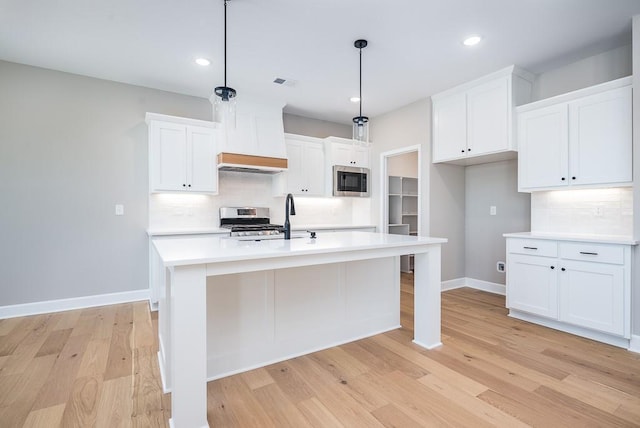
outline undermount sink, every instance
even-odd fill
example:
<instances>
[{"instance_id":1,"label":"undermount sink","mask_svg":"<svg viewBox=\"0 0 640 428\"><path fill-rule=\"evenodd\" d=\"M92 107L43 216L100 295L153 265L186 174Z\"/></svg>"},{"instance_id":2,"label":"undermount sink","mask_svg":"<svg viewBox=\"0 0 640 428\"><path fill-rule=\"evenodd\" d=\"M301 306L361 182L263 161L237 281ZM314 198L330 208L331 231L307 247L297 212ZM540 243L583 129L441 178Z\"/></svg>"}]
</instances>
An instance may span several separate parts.
<instances>
[{"instance_id":1,"label":"undermount sink","mask_svg":"<svg viewBox=\"0 0 640 428\"><path fill-rule=\"evenodd\" d=\"M260 235L256 236L236 237L233 238L239 241L253 241L274 240L284 240L284 235L267 235L261 236ZM292 238L290 239L296 239L303 238L307 235L295 235L290 237Z\"/></svg>"}]
</instances>

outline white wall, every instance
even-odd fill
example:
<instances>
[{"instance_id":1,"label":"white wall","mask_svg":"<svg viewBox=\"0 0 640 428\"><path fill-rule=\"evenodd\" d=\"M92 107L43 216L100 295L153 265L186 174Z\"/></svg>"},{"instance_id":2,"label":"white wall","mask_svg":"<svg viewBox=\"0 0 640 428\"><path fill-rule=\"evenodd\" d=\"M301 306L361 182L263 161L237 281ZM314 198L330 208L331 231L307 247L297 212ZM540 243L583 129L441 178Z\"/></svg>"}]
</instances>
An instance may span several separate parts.
<instances>
[{"instance_id":1,"label":"white wall","mask_svg":"<svg viewBox=\"0 0 640 428\"><path fill-rule=\"evenodd\" d=\"M144 120L147 111L207 120L211 118L211 106L208 100L0 61L0 193L3 199L0 214L0 259L2 263L0 286L0 306L146 289L148 285L148 245L146 236L148 180L147 153L147 127ZM114 216L114 204L124 204L124 216Z\"/></svg>"}]
</instances>

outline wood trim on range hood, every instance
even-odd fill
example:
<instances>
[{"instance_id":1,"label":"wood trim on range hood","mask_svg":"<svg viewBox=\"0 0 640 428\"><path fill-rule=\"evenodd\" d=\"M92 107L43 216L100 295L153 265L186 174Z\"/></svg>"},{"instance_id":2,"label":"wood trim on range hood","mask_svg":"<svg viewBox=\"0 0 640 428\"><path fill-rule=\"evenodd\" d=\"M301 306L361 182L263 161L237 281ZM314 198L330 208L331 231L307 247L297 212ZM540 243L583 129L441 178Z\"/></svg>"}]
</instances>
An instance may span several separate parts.
<instances>
[{"instance_id":1,"label":"wood trim on range hood","mask_svg":"<svg viewBox=\"0 0 640 428\"><path fill-rule=\"evenodd\" d=\"M218 154L217 158L218 164L218 169L224 171L238 171L273 174L288 170L288 160L285 158L279 158L222 152Z\"/></svg>"}]
</instances>

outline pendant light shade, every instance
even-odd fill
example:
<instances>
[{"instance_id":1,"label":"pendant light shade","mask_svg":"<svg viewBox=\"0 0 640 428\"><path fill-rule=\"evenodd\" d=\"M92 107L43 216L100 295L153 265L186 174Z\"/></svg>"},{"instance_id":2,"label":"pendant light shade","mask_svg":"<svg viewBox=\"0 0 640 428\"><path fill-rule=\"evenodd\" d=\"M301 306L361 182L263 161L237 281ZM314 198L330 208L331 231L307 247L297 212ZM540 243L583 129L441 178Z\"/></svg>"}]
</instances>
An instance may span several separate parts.
<instances>
[{"instance_id":1,"label":"pendant light shade","mask_svg":"<svg viewBox=\"0 0 640 428\"><path fill-rule=\"evenodd\" d=\"M353 139L367 144L369 140L369 118L362 115L362 49L366 47L368 43L366 40L360 39L354 42L354 46L359 50L359 61L360 65L359 70L359 89L360 93L359 95L360 99L359 104L359 116L353 118Z\"/></svg>"},{"instance_id":2,"label":"pendant light shade","mask_svg":"<svg viewBox=\"0 0 640 428\"><path fill-rule=\"evenodd\" d=\"M224 86L220 86L215 88L214 92L216 96L214 105L215 113L215 120L223 125L226 129L235 129L236 119L236 90L227 86L227 4L229 0L224 0Z\"/></svg>"}]
</instances>

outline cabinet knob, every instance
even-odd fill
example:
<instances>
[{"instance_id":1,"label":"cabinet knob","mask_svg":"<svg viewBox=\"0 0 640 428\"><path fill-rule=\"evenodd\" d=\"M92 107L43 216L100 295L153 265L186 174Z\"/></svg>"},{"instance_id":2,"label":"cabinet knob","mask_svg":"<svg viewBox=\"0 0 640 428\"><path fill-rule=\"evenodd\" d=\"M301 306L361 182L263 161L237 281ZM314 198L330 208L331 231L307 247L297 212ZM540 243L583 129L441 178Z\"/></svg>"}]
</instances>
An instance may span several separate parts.
<instances>
[{"instance_id":1,"label":"cabinet knob","mask_svg":"<svg viewBox=\"0 0 640 428\"><path fill-rule=\"evenodd\" d=\"M564 181L565 181L565 177L562 177L561 180Z\"/></svg>"},{"instance_id":2,"label":"cabinet knob","mask_svg":"<svg viewBox=\"0 0 640 428\"><path fill-rule=\"evenodd\" d=\"M471 148L469 148L468 147L467 152L470 152L471 150Z\"/></svg>"},{"instance_id":3,"label":"cabinet knob","mask_svg":"<svg viewBox=\"0 0 640 428\"><path fill-rule=\"evenodd\" d=\"M466 151L463 149L462 148L461 153L464 153Z\"/></svg>"},{"instance_id":4,"label":"cabinet knob","mask_svg":"<svg viewBox=\"0 0 640 428\"><path fill-rule=\"evenodd\" d=\"M561 268L561 272L562 270L563 272L567 270L565 268Z\"/></svg>"},{"instance_id":5,"label":"cabinet knob","mask_svg":"<svg viewBox=\"0 0 640 428\"><path fill-rule=\"evenodd\" d=\"M576 177L574 176L572 176L572 180L576 180Z\"/></svg>"},{"instance_id":6,"label":"cabinet knob","mask_svg":"<svg viewBox=\"0 0 640 428\"><path fill-rule=\"evenodd\" d=\"M555 269L555 266L550 266L551 269Z\"/></svg>"},{"instance_id":7,"label":"cabinet knob","mask_svg":"<svg viewBox=\"0 0 640 428\"><path fill-rule=\"evenodd\" d=\"M184 187L186 187L186 184L181 185Z\"/></svg>"}]
</instances>

